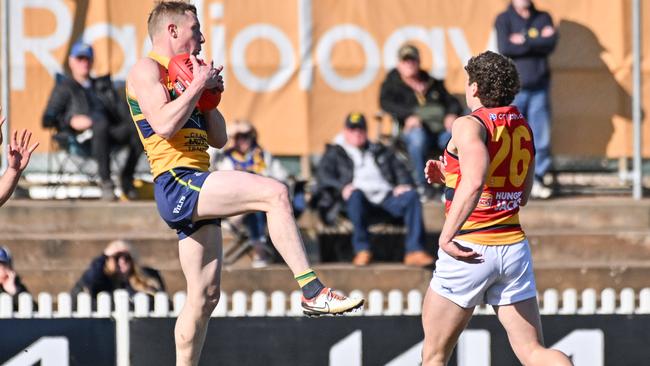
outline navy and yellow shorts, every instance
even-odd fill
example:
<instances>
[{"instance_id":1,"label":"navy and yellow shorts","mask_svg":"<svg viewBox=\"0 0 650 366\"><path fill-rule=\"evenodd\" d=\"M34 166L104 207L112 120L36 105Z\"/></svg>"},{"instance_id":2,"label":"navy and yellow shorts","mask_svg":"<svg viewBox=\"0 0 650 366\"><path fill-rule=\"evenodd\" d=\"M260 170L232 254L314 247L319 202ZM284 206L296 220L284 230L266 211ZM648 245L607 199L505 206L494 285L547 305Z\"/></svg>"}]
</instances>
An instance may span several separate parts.
<instances>
[{"instance_id":1,"label":"navy and yellow shorts","mask_svg":"<svg viewBox=\"0 0 650 366\"><path fill-rule=\"evenodd\" d=\"M207 224L215 224L220 225L220 219L210 219L193 222L192 219L193 213L197 204L201 188L210 172L187 168L175 168L167 171L156 177L154 181L155 185L154 192L158 210L160 215L170 228L176 229L179 239L183 239L191 235L201 227Z\"/></svg>"}]
</instances>

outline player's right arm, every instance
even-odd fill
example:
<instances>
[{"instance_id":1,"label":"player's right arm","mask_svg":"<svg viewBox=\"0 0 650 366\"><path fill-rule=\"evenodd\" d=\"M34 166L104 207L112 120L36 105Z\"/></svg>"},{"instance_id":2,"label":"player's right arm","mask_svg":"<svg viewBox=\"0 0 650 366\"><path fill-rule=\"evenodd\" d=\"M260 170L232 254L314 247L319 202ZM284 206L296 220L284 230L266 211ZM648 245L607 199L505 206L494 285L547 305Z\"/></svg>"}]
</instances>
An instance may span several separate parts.
<instances>
[{"instance_id":1,"label":"player's right arm","mask_svg":"<svg viewBox=\"0 0 650 366\"><path fill-rule=\"evenodd\" d=\"M480 254L468 248L463 247L452 241L467 219L476 207L484 185L489 162L489 155L485 141L485 127L472 117L464 116L455 121L452 128L452 139L451 143L457 150L462 178L457 186L439 238L439 246L448 254L456 259L473 263L481 261Z\"/></svg>"},{"instance_id":2,"label":"player's right arm","mask_svg":"<svg viewBox=\"0 0 650 366\"><path fill-rule=\"evenodd\" d=\"M203 91L210 80L210 67L198 65L192 56L194 67L194 78L184 93L172 101L166 87L161 81L160 69L156 61L149 58L144 58L138 61L129 74L127 81L128 89L137 99L143 113L155 133L166 139L170 138L181 129L190 116Z\"/></svg>"}]
</instances>

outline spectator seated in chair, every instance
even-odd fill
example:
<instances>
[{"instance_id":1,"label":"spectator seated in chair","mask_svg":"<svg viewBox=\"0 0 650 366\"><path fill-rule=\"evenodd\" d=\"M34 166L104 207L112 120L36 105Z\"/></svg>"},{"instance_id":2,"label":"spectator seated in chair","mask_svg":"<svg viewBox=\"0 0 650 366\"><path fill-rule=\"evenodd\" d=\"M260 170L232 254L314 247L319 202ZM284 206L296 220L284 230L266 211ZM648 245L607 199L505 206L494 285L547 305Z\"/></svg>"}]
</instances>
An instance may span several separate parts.
<instances>
[{"instance_id":1,"label":"spectator seated in chair","mask_svg":"<svg viewBox=\"0 0 650 366\"><path fill-rule=\"evenodd\" d=\"M426 266L433 264L434 260L424 248L425 234L422 213L422 206L417 191L413 189L413 179L405 164L397 158L394 152L380 144L368 142L366 118L360 113L351 113L346 119L343 132L336 137L333 144L327 146L317 170L317 191L315 195L315 204L325 222L330 224L343 208L353 225L352 244L355 254L353 264L363 266L372 262L372 250L369 239L369 227L370 216L380 214L395 218L402 218L407 229L404 260L405 265Z\"/></svg>"},{"instance_id":2,"label":"spectator seated in chair","mask_svg":"<svg viewBox=\"0 0 650 366\"><path fill-rule=\"evenodd\" d=\"M110 165L110 149L115 146L128 146L128 156L120 176L121 190L128 199L135 199L137 194L133 184L133 176L139 157L143 150L133 123L124 97L116 90L109 75L96 78L90 76L94 55L92 46L78 42L73 45L68 59L71 75L57 75L57 82L50 96L42 121L44 127L55 128L57 132L55 138L58 144L71 153L83 156L91 156L97 161L103 200L115 200L114 190L115 186L111 178Z\"/></svg>"},{"instance_id":3,"label":"spectator seated in chair","mask_svg":"<svg viewBox=\"0 0 650 366\"><path fill-rule=\"evenodd\" d=\"M399 123L401 130L401 136L405 144L414 170L417 186L422 194L428 186L423 173L425 161L431 151L435 151L439 154L445 147L451 135L451 126L453 122L462 112L462 107L458 100L447 91L442 80L435 79L420 67L420 53L416 47L406 43L398 50L398 62L397 67L389 72L381 85L380 98L380 104L383 110L388 113Z\"/></svg>"}]
</instances>

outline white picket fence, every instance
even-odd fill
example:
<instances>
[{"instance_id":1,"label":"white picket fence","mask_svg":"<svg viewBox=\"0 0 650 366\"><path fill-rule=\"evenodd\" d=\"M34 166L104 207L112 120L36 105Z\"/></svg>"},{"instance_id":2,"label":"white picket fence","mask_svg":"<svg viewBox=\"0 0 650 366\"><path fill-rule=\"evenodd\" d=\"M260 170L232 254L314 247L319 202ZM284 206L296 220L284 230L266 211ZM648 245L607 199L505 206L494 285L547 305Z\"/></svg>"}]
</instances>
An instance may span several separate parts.
<instances>
[{"instance_id":1,"label":"white picket fence","mask_svg":"<svg viewBox=\"0 0 650 366\"><path fill-rule=\"evenodd\" d=\"M135 294L132 308L128 293L121 289L112 294L100 293L97 297L94 310L91 297L84 293L78 295L76 310L72 306L72 297L67 293L57 294L55 310L53 296L47 292L38 295L36 309L32 296L28 294L19 294L17 310L13 306L13 298L5 293L0 294L0 319L16 318L20 319L35 318L114 318L116 327L116 366L130 366L130 320L140 318L175 317L180 311L185 301L186 295L182 292L175 293L171 300L166 293L156 293L152 305L148 296L142 293ZM593 289L586 289L579 295L575 289L564 290L561 294L556 290L548 288L539 298L541 314L650 314L650 288L644 288L637 294L632 288L625 288L618 293L609 287L599 294ZM236 291L231 294L222 293L219 304L212 313L212 317L258 317L301 316L302 312L300 304L301 294L298 290L288 294L278 291L268 294L261 291L254 291L250 296L242 291ZM421 315L423 295L419 290L411 290L405 294L398 290L391 290L386 294L378 290L373 290L365 294L357 290L349 294L355 296L365 296L367 301L365 308L350 315L357 316L380 316ZM489 315L494 313L491 307L481 306L474 311L478 315Z\"/></svg>"},{"instance_id":2,"label":"white picket fence","mask_svg":"<svg viewBox=\"0 0 650 366\"><path fill-rule=\"evenodd\" d=\"M178 292L170 299L166 293L155 294L152 305L148 296L140 292L134 296L132 310L127 292L117 290L112 296L108 293L101 293L97 296L95 310L90 295L83 293L78 295L76 309L73 309L71 296L67 293L58 294L55 301L50 293L40 293L36 298L37 307L34 309L34 300L30 294L19 294L17 310L13 308L13 298L5 293L0 294L0 318L84 318L91 317L104 318L116 316L140 318L155 317L177 317L185 301L185 292ZM568 289L561 292L554 289L547 289L539 297L541 314L650 314L650 288L644 288L637 294L632 288L625 288L618 293L609 287L599 294L593 289L584 289L579 296L576 289ZM268 294L261 291L256 291L249 295L241 290L228 294L222 292L220 302L213 312L211 317L271 316L302 316L301 294L298 290L288 294L278 291ZM410 290L406 294L398 290L392 290L387 293L377 290L373 290L366 293L356 290L349 295L365 297L367 301L364 309L350 314L356 316L382 316L415 315L421 314L423 295L419 290ZM476 307L475 314L480 315L494 314L490 306Z\"/></svg>"}]
</instances>

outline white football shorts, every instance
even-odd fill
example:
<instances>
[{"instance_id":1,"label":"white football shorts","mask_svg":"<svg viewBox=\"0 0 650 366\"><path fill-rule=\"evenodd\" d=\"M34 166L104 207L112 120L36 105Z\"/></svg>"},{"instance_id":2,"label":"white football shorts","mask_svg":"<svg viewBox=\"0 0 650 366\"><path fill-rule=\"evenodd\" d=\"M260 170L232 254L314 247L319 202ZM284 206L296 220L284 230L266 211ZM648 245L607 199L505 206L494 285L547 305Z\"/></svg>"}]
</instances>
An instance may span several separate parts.
<instances>
[{"instance_id":1,"label":"white football shorts","mask_svg":"<svg viewBox=\"0 0 650 366\"><path fill-rule=\"evenodd\" d=\"M500 305L507 305L516 303L536 296L537 294L530 250L528 240L526 239L518 243L507 245L480 245L458 240L454 240L461 245L468 247L481 254L484 262L473 264L457 260L442 250L438 249L438 258L430 286L433 291L464 308L470 308L481 304Z\"/></svg>"}]
</instances>

